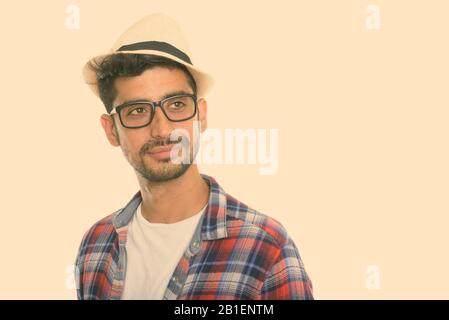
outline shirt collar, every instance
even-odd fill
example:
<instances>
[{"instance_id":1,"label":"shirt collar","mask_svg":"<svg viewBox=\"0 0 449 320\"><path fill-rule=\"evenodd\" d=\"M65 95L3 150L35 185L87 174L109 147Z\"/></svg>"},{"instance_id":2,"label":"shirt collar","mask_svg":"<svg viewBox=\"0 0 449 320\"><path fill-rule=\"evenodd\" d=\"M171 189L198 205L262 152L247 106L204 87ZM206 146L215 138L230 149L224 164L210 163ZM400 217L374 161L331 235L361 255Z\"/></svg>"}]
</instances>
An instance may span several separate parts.
<instances>
[{"instance_id":1,"label":"shirt collar","mask_svg":"<svg viewBox=\"0 0 449 320\"><path fill-rule=\"evenodd\" d=\"M201 240L210 240L219 239L227 237L226 223L227 207L227 198L226 193L213 177L203 174L201 176L209 186L210 190L208 204L201 220ZM142 200L140 189L126 205L115 214L112 221L115 228L118 231L129 224L137 209Z\"/></svg>"}]
</instances>

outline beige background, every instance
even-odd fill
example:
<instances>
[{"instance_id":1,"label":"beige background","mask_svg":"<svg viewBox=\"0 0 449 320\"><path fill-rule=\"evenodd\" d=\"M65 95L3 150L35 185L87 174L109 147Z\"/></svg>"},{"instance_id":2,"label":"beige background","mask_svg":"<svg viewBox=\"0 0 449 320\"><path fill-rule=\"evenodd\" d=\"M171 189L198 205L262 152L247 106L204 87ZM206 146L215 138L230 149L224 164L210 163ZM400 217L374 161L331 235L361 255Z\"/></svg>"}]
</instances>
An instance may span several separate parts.
<instances>
[{"instance_id":1,"label":"beige background","mask_svg":"<svg viewBox=\"0 0 449 320\"><path fill-rule=\"evenodd\" d=\"M0 299L74 299L75 292L70 286L70 271L83 233L97 220L124 205L137 190L136 177L119 150L108 145L99 121L103 106L81 81L81 68L87 58L108 49L123 30L147 13L162 11L177 19L191 43L194 61L215 76L217 84L209 97L209 126L216 128L278 128L280 137L279 172L273 176L261 176L256 165L201 166L202 171L215 177L228 192L255 208L279 220L295 240L314 285L316 299L449 298L448 253L448 149L449 1L364 0L340 1L95 1L2 1L0 13L1 51L1 121L2 153L1 166ZM66 29L66 8L70 3L80 7L80 30ZM369 3L380 8L381 30L368 30L365 25ZM367 268L371 265L379 266L380 289L369 289Z\"/></svg>"}]
</instances>

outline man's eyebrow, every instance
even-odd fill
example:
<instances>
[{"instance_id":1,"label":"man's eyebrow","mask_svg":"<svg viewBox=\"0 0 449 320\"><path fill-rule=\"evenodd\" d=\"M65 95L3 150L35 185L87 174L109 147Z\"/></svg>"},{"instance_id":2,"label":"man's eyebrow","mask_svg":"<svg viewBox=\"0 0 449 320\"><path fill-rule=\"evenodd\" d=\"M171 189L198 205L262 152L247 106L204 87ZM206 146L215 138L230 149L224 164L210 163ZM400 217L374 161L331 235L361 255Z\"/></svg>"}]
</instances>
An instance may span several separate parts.
<instances>
[{"instance_id":1,"label":"man's eyebrow","mask_svg":"<svg viewBox=\"0 0 449 320\"><path fill-rule=\"evenodd\" d=\"M182 95L193 95L193 93L188 92L180 90L181 91L175 91L168 93L163 96L161 100L163 100L173 96Z\"/></svg>"},{"instance_id":2,"label":"man's eyebrow","mask_svg":"<svg viewBox=\"0 0 449 320\"><path fill-rule=\"evenodd\" d=\"M167 98L179 95L193 95L193 93L191 93L184 91L180 90L182 91L173 91L166 94L162 96L161 100L167 99ZM147 101L154 101L143 98L141 99L136 99L126 100L122 103L119 105L128 104L128 103L130 104L138 102Z\"/></svg>"}]
</instances>

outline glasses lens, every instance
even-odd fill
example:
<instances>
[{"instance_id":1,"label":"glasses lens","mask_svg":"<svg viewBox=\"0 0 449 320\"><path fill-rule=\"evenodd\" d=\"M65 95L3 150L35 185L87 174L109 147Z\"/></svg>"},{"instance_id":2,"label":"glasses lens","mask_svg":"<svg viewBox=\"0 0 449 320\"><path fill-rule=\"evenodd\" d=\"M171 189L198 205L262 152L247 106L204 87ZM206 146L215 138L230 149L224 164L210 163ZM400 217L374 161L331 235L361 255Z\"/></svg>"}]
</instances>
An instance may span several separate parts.
<instances>
[{"instance_id":1,"label":"glasses lens","mask_svg":"<svg viewBox=\"0 0 449 320\"><path fill-rule=\"evenodd\" d=\"M150 104L140 103L129 105L125 107L120 110L120 114L123 124L128 127L136 127L143 126L149 123L151 116L152 109Z\"/></svg>"},{"instance_id":2,"label":"glasses lens","mask_svg":"<svg viewBox=\"0 0 449 320\"><path fill-rule=\"evenodd\" d=\"M162 107L167 118L172 121L181 121L189 119L193 117L196 111L194 98L190 96L176 96L167 99L162 103ZM151 103L139 102L121 108L119 112L124 126L132 128L133 127L140 127L148 125L151 121L152 109Z\"/></svg>"},{"instance_id":3,"label":"glasses lens","mask_svg":"<svg viewBox=\"0 0 449 320\"><path fill-rule=\"evenodd\" d=\"M193 97L189 96L179 96L177 97L173 97L168 99L163 102L162 107L164 109L165 113L169 120L176 121L180 121L185 120L190 118L194 115L195 111L195 102Z\"/></svg>"}]
</instances>

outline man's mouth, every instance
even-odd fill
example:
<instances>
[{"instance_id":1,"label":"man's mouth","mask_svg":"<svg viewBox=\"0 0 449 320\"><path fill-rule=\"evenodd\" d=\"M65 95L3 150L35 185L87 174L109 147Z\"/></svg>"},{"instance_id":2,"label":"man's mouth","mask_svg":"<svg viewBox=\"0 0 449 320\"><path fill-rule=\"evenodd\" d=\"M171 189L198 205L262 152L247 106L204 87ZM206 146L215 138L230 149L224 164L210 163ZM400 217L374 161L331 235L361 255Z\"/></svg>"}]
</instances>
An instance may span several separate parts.
<instances>
[{"instance_id":1,"label":"man's mouth","mask_svg":"<svg viewBox=\"0 0 449 320\"><path fill-rule=\"evenodd\" d=\"M165 159L170 157L170 155L171 149L176 145L174 144L169 144L171 145L161 146L155 147L151 149L148 153L151 157L158 159Z\"/></svg>"}]
</instances>

